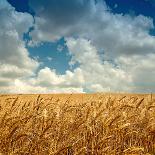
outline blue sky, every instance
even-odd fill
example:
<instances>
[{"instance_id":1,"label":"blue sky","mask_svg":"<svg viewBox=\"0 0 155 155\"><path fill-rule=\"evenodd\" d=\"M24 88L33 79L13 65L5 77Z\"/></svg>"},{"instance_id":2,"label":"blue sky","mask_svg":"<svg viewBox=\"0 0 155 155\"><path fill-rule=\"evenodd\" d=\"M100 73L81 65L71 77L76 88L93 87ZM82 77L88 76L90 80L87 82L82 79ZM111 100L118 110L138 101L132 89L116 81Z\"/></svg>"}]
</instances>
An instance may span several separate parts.
<instances>
[{"instance_id":1,"label":"blue sky","mask_svg":"<svg viewBox=\"0 0 155 155\"><path fill-rule=\"evenodd\" d=\"M57 72L63 74L69 67L68 63L70 60L71 59L69 55L68 56L68 51L65 45L64 39L60 39L59 41L52 43L46 42L42 43L42 45L35 47L28 47L29 52L31 57L38 57L38 60L43 63L41 67L47 66L52 68L52 67L57 69ZM59 47L61 47L61 49L59 52Z\"/></svg>"},{"instance_id":2,"label":"blue sky","mask_svg":"<svg viewBox=\"0 0 155 155\"><path fill-rule=\"evenodd\" d=\"M155 82L154 78L155 72L155 22L155 0L76 0L72 1L60 0L2 0L0 4L1 21L0 26L1 30L0 35L1 46L0 51L0 63L2 67L0 69L0 88L1 92L41 93L54 92L105 92L109 91L118 92L155 92ZM150 76L146 76L148 73Z\"/></svg>"}]
</instances>

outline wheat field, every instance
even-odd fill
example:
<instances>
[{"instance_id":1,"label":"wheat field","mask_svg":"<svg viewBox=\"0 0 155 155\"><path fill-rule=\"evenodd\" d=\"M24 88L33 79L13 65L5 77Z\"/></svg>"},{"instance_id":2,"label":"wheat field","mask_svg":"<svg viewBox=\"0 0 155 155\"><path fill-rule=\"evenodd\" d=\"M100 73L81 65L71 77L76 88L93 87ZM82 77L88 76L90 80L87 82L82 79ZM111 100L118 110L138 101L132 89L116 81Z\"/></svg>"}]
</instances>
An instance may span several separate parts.
<instances>
[{"instance_id":1,"label":"wheat field","mask_svg":"<svg viewBox=\"0 0 155 155\"><path fill-rule=\"evenodd\" d=\"M151 94L75 94L27 95L1 95L0 96L0 155L155 155L155 96Z\"/></svg>"}]
</instances>

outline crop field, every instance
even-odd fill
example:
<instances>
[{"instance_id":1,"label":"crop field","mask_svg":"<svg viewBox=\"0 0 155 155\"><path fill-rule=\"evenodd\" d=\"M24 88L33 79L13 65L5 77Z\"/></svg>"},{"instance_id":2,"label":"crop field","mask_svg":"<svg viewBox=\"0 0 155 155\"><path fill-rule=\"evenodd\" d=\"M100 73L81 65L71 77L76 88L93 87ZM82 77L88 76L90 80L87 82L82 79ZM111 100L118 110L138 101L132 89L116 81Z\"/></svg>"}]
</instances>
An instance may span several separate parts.
<instances>
[{"instance_id":1,"label":"crop field","mask_svg":"<svg viewBox=\"0 0 155 155\"><path fill-rule=\"evenodd\" d=\"M155 155L155 96L151 94L75 94L53 94L49 95L43 94L45 95L0 95L0 155Z\"/></svg>"}]
</instances>

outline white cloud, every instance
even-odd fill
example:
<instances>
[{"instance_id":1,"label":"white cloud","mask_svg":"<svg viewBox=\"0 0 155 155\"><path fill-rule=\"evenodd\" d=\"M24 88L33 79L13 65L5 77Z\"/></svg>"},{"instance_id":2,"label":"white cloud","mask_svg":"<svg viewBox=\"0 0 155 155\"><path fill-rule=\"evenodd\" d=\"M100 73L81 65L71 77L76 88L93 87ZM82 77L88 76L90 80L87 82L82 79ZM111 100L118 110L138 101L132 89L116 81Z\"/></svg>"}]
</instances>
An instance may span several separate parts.
<instances>
[{"instance_id":1,"label":"white cloud","mask_svg":"<svg viewBox=\"0 0 155 155\"><path fill-rule=\"evenodd\" d=\"M28 31L29 27L31 27L33 23L33 19L32 16L26 13L22 13L16 12L14 8L7 2L3 0L1 1L0 14L1 19L0 28L0 92L7 93L39 93L55 92L53 93L60 92L83 92L82 84L85 83L80 69L76 69L72 72L68 70L65 75L58 75L54 69L53 70L47 67L39 70L38 65L39 67L39 63L37 58L32 59L29 55L28 51L25 47L25 43L22 39L23 33ZM52 60L49 57L48 60ZM38 70L38 72L35 71Z\"/></svg>"},{"instance_id":2,"label":"white cloud","mask_svg":"<svg viewBox=\"0 0 155 155\"><path fill-rule=\"evenodd\" d=\"M155 41L155 37L150 35L149 31L154 28L153 21L151 18L142 15L134 16L119 14L113 14L103 1L99 1L95 4L93 0L83 4L86 4L79 7L84 7L86 11L77 11L76 20L74 18L74 12L72 16L72 10L68 10L69 16L66 23L63 19L66 18L64 10L60 14L56 10L52 10L50 5L46 6L46 4L42 2L37 5L38 7L43 5L48 10L35 8L36 14L36 26L32 34L34 41L54 41L62 37L66 38L68 48L72 59L68 64L72 65L78 62L80 65L81 72L85 80L84 88L91 91L105 91L109 90L116 91L155 91L151 83L154 83L153 76L154 78L154 67ZM61 6L57 5L57 10L61 9ZM149 71L150 75L148 79L146 76ZM76 0L75 3L80 1ZM55 3L51 6L54 7ZM80 2L85 2L84 0Z\"/></svg>"},{"instance_id":3,"label":"white cloud","mask_svg":"<svg viewBox=\"0 0 155 155\"><path fill-rule=\"evenodd\" d=\"M90 9L92 4L91 3L92 0L89 1L85 0L80 0L68 1L64 0L58 1L45 0L47 1L30 0L29 2L31 7L33 8L36 14L35 19L35 30L31 32L32 38L33 36L33 41L32 43L36 44L36 42L45 41L53 41L57 40L63 36L74 35L74 32L78 30L78 32L80 32L79 28L81 27L81 22L78 22L85 20L85 16L87 19L87 16L91 10Z\"/></svg>"},{"instance_id":4,"label":"white cloud","mask_svg":"<svg viewBox=\"0 0 155 155\"><path fill-rule=\"evenodd\" d=\"M70 38L68 39L67 40L67 45L73 57L75 63L78 62L80 63L80 67L82 71L85 81L87 81L84 86L87 89L93 91L113 91L118 92L116 91L129 92L154 92L155 90L155 78L154 80L155 72L155 54L146 53L145 55L134 55L129 57L123 56L117 57L113 62L109 62L105 60L103 61L102 62L96 49L91 43L91 42L85 39L76 39Z\"/></svg>"},{"instance_id":5,"label":"white cloud","mask_svg":"<svg viewBox=\"0 0 155 155\"><path fill-rule=\"evenodd\" d=\"M122 54L129 55L139 54L143 54L148 51L153 54L155 47L155 38L149 34L150 29L154 28L152 19L141 15L137 16L124 15L120 14L113 14L103 1L99 1L95 4L93 0L89 1L81 0L83 1L76 0L73 4L68 4L72 9L66 11L67 7L62 5L61 5L59 1L55 3L52 1L48 1L45 4L43 1L39 2L35 0L33 0L32 5L36 12L36 17L35 30L31 32L32 37L34 42L47 41L55 41L63 37L71 37L73 36L90 39L98 50L104 50L107 59L122 55ZM77 9L76 16L73 11L74 7ZM80 4L78 10L74 4ZM34 6L33 3L38 5L38 7ZM51 9L56 7L59 10ZM79 11L80 7L84 10ZM41 6L45 8L40 10ZM64 0L60 1L62 2L66 1ZM84 3L78 3L82 1ZM49 5L50 2L53 5ZM66 14L70 16L66 17ZM57 11L61 10L60 12Z\"/></svg>"},{"instance_id":6,"label":"white cloud","mask_svg":"<svg viewBox=\"0 0 155 155\"><path fill-rule=\"evenodd\" d=\"M29 54L27 50L23 41L22 42L23 33L28 31L29 27L32 26L33 22L33 20L32 16L26 13L22 13L16 12L14 8L11 6L4 0L1 1L2 5L0 9L0 20L1 18L0 27L0 62L3 63L11 64L23 67L29 68L34 67L36 62L31 59L30 60Z\"/></svg>"},{"instance_id":7,"label":"white cloud","mask_svg":"<svg viewBox=\"0 0 155 155\"><path fill-rule=\"evenodd\" d=\"M34 68L38 65L37 62L29 57L29 54L25 46L24 42L19 38L19 35L16 29L12 29L9 31L4 29L3 27L3 30L0 23L0 32L1 30L0 37L0 60L1 64L6 64L15 65L19 67L20 68L25 68L30 69ZM12 18L11 16L10 18Z\"/></svg>"},{"instance_id":8,"label":"white cloud","mask_svg":"<svg viewBox=\"0 0 155 155\"><path fill-rule=\"evenodd\" d=\"M84 90L88 90L92 92L106 92L110 91L121 92L148 92L155 91L155 82L154 78L155 74L155 63L154 65L155 58L155 54L149 54L145 56L138 56L126 57L122 56L116 59L115 58L115 62L102 61L100 58L96 48L92 45L91 41L84 39L79 39L69 38L65 40L70 52L73 57L75 63L79 61L80 66L72 72L67 70L65 74L57 74L55 69L51 69L47 67L40 70L36 76L28 79L22 80L15 80L14 87L10 87L10 92L16 90L17 92L30 93L28 92L39 93L47 93L52 92L50 93L67 92L84 92ZM17 89L11 89L12 88L19 88Z\"/></svg>"},{"instance_id":9,"label":"white cloud","mask_svg":"<svg viewBox=\"0 0 155 155\"><path fill-rule=\"evenodd\" d=\"M54 92L52 93L61 92L83 92L82 84L83 82L83 78L81 74L80 73L80 69L76 69L74 72L68 71L67 70L65 75L57 75L55 70L51 70L51 69L47 67L43 69L39 70L39 71L36 76L35 74L35 70L36 70L38 66L38 62L32 59L27 55L28 53L26 49L24 47L24 43L19 40L17 39L19 38L14 38L12 41L10 36L8 39L3 43L8 43L6 42L10 41L9 45L7 45L3 44L3 51L7 51L5 50L9 48L8 53L4 55L3 55L2 51L0 51L2 56L0 60L0 92L7 93L47 93ZM17 43L14 42L18 41L22 43L21 44ZM30 77L33 76L35 77Z\"/></svg>"},{"instance_id":10,"label":"white cloud","mask_svg":"<svg viewBox=\"0 0 155 155\"><path fill-rule=\"evenodd\" d=\"M0 20L1 18L0 27L0 92L4 92L7 87L14 85L14 83L16 79L25 78L33 75L39 64L38 62L33 59L29 57L29 53L25 47L25 44L23 40L22 42L23 33L28 31L29 27L33 25L33 20L32 16L26 13L22 13L16 12L14 8L6 1L5 0L1 0L0 4Z\"/></svg>"},{"instance_id":11,"label":"white cloud","mask_svg":"<svg viewBox=\"0 0 155 155\"><path fill-rule=\"evenodd\" d=\"M36 79L35 80L35 84L44 87L48 88L50 91L50 89L54 90L59 88L59 91L71 89L80 89L81 91L84 82L85 82L83 77L82 72L80 68L77 68L72 72L68 70L66 72L64 75L58 74L57 74L55 70L51 70L51 69L47 67L45 68L40 70Z\"/></svg>"},{"instance_id":12,"label":"white cloud","mask_svg":"<svg viewBox=\"0 0 155 155\"><path fill-rule=\"evenodd\" d=\"M1 72L0 77L7 78L15 79L18 78L25 76L23 77L27 77L34 74L34 70L32 69L19 67L15 65L5 64L0 64L0 74Z\"/></svg>"},{"instance_id":13,"label":"white cloud","mask_svg":"<svg viewBox=\"0 0 155 155\"><path fill-rule=\"evenodd\" d=\"M124 90L125 91L129 90L128 85L129 80L130 82L130 76L120 68L115 67L114 64L112 64L107 61L101 61L101 60L98 53L96 48L91 43L91 42L85 39L78 39L68 38L66 43L69 49L70 53L73 57L75 63L78 62L82 71L85 81L86 81L84 85L85 88L91 91L107 91L111 89L111 90L116 91Z\"/></svg>"},{"instance_id":14,"label":"white cloud","mask_svg":"<svg viewBox=\"0 0 155 155\"><path fill-rule=\"evenodd\" d=\"M61 92L83 92L84 90L93 91L121 91L142 92L155 91L155 82L154 78L155 74L155 37L149 34L150 29L154 27L152 19L141 15L136 17L128 15L117 14L113 14L107 6L100 0L96 5L93 0L77 0L66 3L66 0L60 0L64 5L59 6L59 1L39 1L36 0L30 1L31 5L36 12L35 21L35 30L31 32L32 37L33 39L30 44L34 46L39 42L46 41L52 42L64 37L72 59L69 63L71 65L78 63L80 65L72 71L68 70L63 74L58 74L56 69L47 67L40 69L38 68L39 64L38 60L34 58L30 58L29 53L22 38L23 33L28 31L29 27L33 26L33 19L31 15L27 13L20 13L15 11L15 9L4 0L0 1L0 67L0 92L36 93Z\"/></svg>"},{"instance_id":15,"label":"white cloud","mask_svg":"<svg viewBox=\"0 0 155 155\"><path fill-rule=\"evenodd\" d=\"M131 90L134 92L155 92L155 78L154 80L155 74L155 54L151 54L149 53L147 54L142 56L136 55L138 56L126 57L120 57L117 61L117 62L122 68L124 70L130 75L131 75L132 81L132 86Z\"/></svg>"},{"instance_id":16,"label":"white cloud","mask_svg":"<svg viewBox=\"0 0 155 155\"><path fill-rule=\"evenodd\" d=\"M60 75L56 74L55 70L51 70L51 69L47 67L43 69L42 69L38 72L37 77L33 77L24 79L15 79L13 83L7 86L8 87L2 85L1 89L4 89L3 93L4 92L17 93L61 93L67 93L84 92L82 85L84 81L82 74L80 69L76 69L74 72L68 71L66 71L66 74L62 75Z\"/></svg>"}]
</instances>

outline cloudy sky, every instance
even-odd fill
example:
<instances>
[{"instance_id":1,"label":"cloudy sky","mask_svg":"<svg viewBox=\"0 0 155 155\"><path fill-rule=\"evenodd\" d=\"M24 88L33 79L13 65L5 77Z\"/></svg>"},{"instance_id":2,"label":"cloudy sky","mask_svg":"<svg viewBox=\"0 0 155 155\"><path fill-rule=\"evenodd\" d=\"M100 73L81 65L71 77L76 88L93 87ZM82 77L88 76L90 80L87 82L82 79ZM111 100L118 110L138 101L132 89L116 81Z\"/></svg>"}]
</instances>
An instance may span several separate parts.
<instances>
[{"instance_id":1,"label":"cloudy sky","mask_svg":"<svg viewBox=\"0 0 155 155\"><path fill-rule=\"evenodd\" d=\"M146 93L155 92L155 6L155 0L0 0L0 93L46 93L69 92L133 92Z\"/></svg>"}]
</instances>

